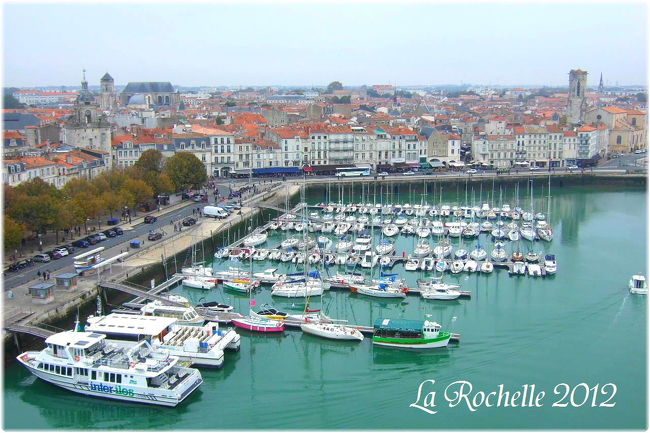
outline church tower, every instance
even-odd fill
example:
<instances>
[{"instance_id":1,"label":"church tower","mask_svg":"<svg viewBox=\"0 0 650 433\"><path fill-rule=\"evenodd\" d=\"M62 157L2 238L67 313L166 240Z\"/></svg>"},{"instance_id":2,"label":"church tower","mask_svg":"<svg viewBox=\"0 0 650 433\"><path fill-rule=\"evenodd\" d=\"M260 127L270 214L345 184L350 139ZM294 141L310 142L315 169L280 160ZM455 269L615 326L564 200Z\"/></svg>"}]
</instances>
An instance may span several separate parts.
<instances>
[{"instance_id":1,"label":"church tower","mask_svg":"<svg viewBox=\"0 0 650 433\"><path fill-rule=\"evenodd\" d=\"M98 121L97 105L95 101L95 96L89 90L85 75L85 68L83 71L83 79L81 83L82 87L75 103L75 120L78 125L91 125Z\"/></svg>"},{"instance_id":2,"label":"church tower","mask_svg":"<svg viewBox=\"0 0 650 433\"><path fill-rule=\"evenodd\" d=\"M587 88L587 72L579 69L571 70L569 74L569 88L567 110L567 122L571 124L578 124L582 122L587 108L587 101L585 95Z\"/></svg>"},{"instance_id":3,"label":"church tower","mask_svg":"<svg viewBox=\"0 0 650 433\"><path fill-rule=\"evenodd\" d=\"M604 89L603 76L601 71L599 86L598 87L598 94L601 95L604 93Z\"/></svg>"},{"instance_id":4,"label":"church tower","mask_svg":"<svg viewBox=\"0 0 650 433\"><path fill-rule=\"evenodd\" d=\"M104 111L108 111L113 110L116 106L116 99L114 85L114 81L108 72L101 78L100 83L101 92L100 99L100 109Z\"/></svg>"}]
</instances>

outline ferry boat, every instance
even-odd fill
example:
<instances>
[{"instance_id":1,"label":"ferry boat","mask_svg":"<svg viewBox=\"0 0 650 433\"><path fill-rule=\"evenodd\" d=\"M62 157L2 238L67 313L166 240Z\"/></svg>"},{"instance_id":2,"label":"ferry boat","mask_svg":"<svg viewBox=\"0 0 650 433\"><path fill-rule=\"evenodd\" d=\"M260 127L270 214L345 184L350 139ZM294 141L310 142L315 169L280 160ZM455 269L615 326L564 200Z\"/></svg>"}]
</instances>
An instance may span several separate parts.
<instances>
[{"instance_id":1,"label":"ferry boat","mask_svg":"<svg viewBox=\"0 0 650 433\"><path fill-rule=\"evenodd\" d=\"M634 294L647 295L648 290L647 289L647 283L646 278L642 275L633 275L629 282L629 289L630 293Z\"/></svg>"},{"instance_id":2,"label":"ferry boat","mask_svg":"<svg viewBox=\"0 0 650 433\"><path fill-rule=\"evenodd\" d=\"M426 349L444 347L448 345L452 335L448 332L441 331L441 325L436 322L427 320L423 321L415 320L396 319L378 318L374 324L374 333L372 338L373 344L380 346L400 348L421 349Z\"/></svg>"},{"instance_id":3,"label":"ferry boat","mask_svg":"<svg viewBox=\"0 0 650 433\"><path fill-rule=\"evenodd\" d=\"M46 340L46 348L40 351L27 351L18 356L17 360L33 374L43 380L52 384L77 393L110 399L174 407L183 401L203 383L202 375L197 369L177 366L178 357L172 356L166 351L154 351L149 343L144 340L127 349L106 342L106 336L99 333L66 331L49 336Z\"/></svg>"},{"instance_id":4,"label":"ferry boat","mask_svg":"<svg viewBox=\"0 0 650 433\"><path fill-rule=\"evenodd\" d=\"M220 330L218 322L207 322L203 327L179 324L175 318L157 317L147 317L116 313L112 313L105 316L89 316L85 327L85 331L106 335L107 342L114 343L125 347L147 339L155 350L163 349L167 350L182 361L188 361L197 366L214 367L222 367L224 360L224 349L239 351L242 338L232 329Z\"/></svg>"},{"instance_id":5,"label":"ferry boat","mask_svg":"<svg viewBox=\"0 0 650 433\"><path fill-rule=\"evenodd\" d=\"M190 305L186 298L175 295L171 295L167 297L171 301L177 302L185 304L184 306L166 305L159 300L155 300L143 305L137 314L148 316L168 317L177 319L181 323L196 325L202 325L206 319L197 313L195 309Z\"/></svg>"}]
</instances>

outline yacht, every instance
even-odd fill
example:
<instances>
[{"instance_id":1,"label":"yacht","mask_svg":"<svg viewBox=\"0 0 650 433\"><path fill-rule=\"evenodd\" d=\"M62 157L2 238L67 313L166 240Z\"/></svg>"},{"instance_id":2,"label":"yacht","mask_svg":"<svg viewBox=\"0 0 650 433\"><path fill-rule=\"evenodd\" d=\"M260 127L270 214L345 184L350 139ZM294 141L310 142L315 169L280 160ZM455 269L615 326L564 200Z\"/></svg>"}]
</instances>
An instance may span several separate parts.
<instances>
[{"instance_id":1,"label":"yacht","mask_svg":"<svg viewBox=\"0 0 650 433\"><path fill-rule=\"evenodd\" d=\"M457 274L455 273L460 273L464 268L464 264L462 261L458 260L454 260L451 265L450 269L452 273Z\"/></svg>"},{"instance_id":2,"label":"yacht","mask_svg":"<svg viewBox=\"0 0 650 433\"><path fill-rule=\"evenodd\" d=\"M362 294L368 296L386 298L405 298L407 289L400 289L385 283L380 283L378 284L372 285L354 284L350 285L350 289L352 292Z\"/></svg>"},{"instance_id":3,"label":"yacht","mask_svg":"<svg viewBox=\"0 0 650 433\"><path fill-rule=\"evenodd\" d=\"M494 267L492 263L493 262L486 261L480 264L480 271L483 273L489 273L493 272Z\"/></svg>"},{"instance_id":4,"label":"yacht","mask_svg":"<svg viewBox=\"0 0 650 433\"><path fill-rule=\"evenodd\" d=\"M485 260L487 256L487 253L479 244L475 249L470 252L470 258L479 262Z\"/></svg>"},{"instance_id":5,"label":"yacht","mask_svg":"<svg viewBox=\"0 0 650 433\"><path fill-rule=\"evenodd\" d=\"M257 233L251 235L244 239L243 244L244 246L251 247L255 247L267 241L268 235L265 233Z\"/></svg>"},{"instance_id":6,"label":"yacht","mask_svg":"<svg viewBox=\"0 0 650 433\"><path fill-rule=\"evenodd\" d=\"M491 253L491 257L494 261L499 262L503 262L507 260L508 256L508 255L504 247L504 243L502 242L496 242L495 244L495 248L493 249Z\"/></svg>"},{"instance_id":7,"label":"yacht","mask_svg":"<svg viewBox=\"0 0 650 433\"><path fill-rule=\"evenodd\" d=\"M431 255L432 251L433 251L431 247L428 242L429 241L423 240L419 242L414 250L414 256L419 257L426 257L430 255Z\"/></svg>"},{"instance_id":8,"label":"yacht","mask_svg":"<svg viewBox=\"0 0 650 433\"><path fill-rule=\"evenodd\" d=\"M474 260L470 259L465 262L463 270L467 272L476 272L478 268L478 263Z\"/></svg>"},{"instance_id":9,"label":"yacht","mask_svg":"<svg viewBox=\"0 0 650 433\"><path fill-rule=\"evenodd\" d=\"M441 242L433 248L433 252L434 256L438 259L441 259L450 256L452 252L452 248L451 244L448 240L444 240Z\"/></svg>"},{"instance_id":10,"label":"yacht","mask_svg":"<svg viewBox=\"0 0 650 433\"><path fill-rule=\"evenodd\" d=\"M417 270L420 264L420 260L416 258L409 258L405 264L405 270L408 271L413 271Z\"/></svg>"},{"instance_id":11,"label":"yacht","mask_svg":"<svg viewBox=\"0 0 650 433\"><path fill-rule=\"evenodd\" d=\"M196 264L190 267L182 268L181 275L188 276L192 276L209 277L213 276L213 270L211 266L205 266L200 264Z\"/></svg>"},{"instance_id":12,"label":"yacht","mask_svg":"<svg viewBox=\"0 0 650 433\"><path fill-rule=\"evenodd\" d=\"M423 299L434 300L455 300L461 296L460 292L456 290L448 288L432 288L423 290L419 293Z\"/></svg>"},{"instance_id":13,"label":"yacht","mask_svg":"<svg viewBox=\"0 0 650 433\"><path fill-rule=\"evenodd\" d=\"M526 272L526 264L522 261L514 261L510 273L514 275L524 275Z\"/></svg>"},{"instance_id":14,"label":"yacht","mask_svg":"<svg viewBox=\"0 0 650 433\"><path fill-rule=\"evenodd\" d=\"M305 278L297 280L281 281L274 284L272 287L271 295L289 298L305 298L311 296L317 296L322 295L324 288L324 283L318 279Z\"/></svg>"},{"instance_id":15,"label":"yacht","mask_svg":"<svg viewBox=\"0 0 650 433\"><path fill-rule=\"evenodd\" d=\"M377 254L382 255L386 255L391 253L395 250L395 246L394 245L391 241L385 240L380 243L375 249L376 249Z\"/></svg>"},{"instance_id":16,"label":"yacht","mask_svg":"<svg viewBox=\"0 0 650 433\"><path fill-rule=\"evenodd\" d=\"M555 257L555 255L551 255L549 254L545 256L544 264L544 268L547 274L551 275L556 273L557 271L557 265Z\"/></svg>"},{"instance_id":17,"label":"yacht","mask_svg":"<svg viewBox=\"0 0 650 433\"><path fill-rule=\"evenodd\" d=\"M99 333L66 331L49 336L45 342L46 348L40 351L27 351L17 356L17 361L42 380L71 391L86 395L124 401L175 407L195 391L204 382L198 369L178 366L178 357L169 355L169 351L155 351L146 339L128 348L120 347L106 342L106 336Z\"/></svg>"},{"instance_id":18,"label":"yacht","mask_svg":"<svg viewBox=\"0 0 650 433\"><path fill-rule=\"evenodd\" d=\"M143 305L138 312L134 313L146 316L153 316L175 318L179 323L195 325L202 325L206 319L203 316L199 315L192 305L190 305L186 298L176 295L169 295L167 299L178 304L183 304L182 306L178 305L167 305L159 300L155 300Z\"/></svg>"}]
</instances>

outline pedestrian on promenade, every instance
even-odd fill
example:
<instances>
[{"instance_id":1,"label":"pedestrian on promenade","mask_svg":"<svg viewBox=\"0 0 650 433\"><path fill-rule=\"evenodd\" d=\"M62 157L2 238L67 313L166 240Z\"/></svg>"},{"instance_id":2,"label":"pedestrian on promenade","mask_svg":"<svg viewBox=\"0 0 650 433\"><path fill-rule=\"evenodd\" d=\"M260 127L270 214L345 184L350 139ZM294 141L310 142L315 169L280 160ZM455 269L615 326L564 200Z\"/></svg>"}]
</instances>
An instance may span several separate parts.
<instances>
[{"instance_id":1,"label":"pedestrian on promenade","mask_svg":"<svg viewBox=\"0 0 650 433\"><path fill-rule=\"evenodd\" d=\"M41 271L39 270L38 269L37 273L39 280L41 276Z\"/></svg>"}]
</instances>

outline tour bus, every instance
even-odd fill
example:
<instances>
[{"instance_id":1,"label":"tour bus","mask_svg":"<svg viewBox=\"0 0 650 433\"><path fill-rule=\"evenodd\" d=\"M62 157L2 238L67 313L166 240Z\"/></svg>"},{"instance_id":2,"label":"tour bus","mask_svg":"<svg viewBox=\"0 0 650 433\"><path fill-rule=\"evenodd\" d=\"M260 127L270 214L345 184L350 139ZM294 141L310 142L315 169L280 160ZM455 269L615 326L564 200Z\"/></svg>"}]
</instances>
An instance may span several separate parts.
<instances>
[{"instance_id":1,"label":"tour bus","mask_svg":"<svg viewBox=\"0 0 650 433\"><path fill-rule=\"evenodd\" d=\"M364 176L368 176L372 173L370 167L361 167L357 166L357 167L336 168L336 176L339 177Z\"/></svg>"}]
</instances>

